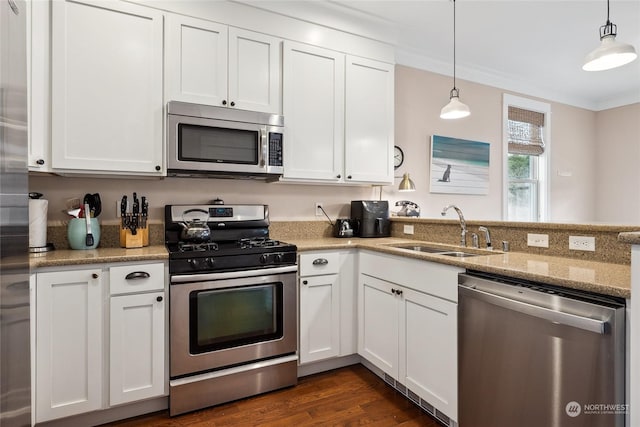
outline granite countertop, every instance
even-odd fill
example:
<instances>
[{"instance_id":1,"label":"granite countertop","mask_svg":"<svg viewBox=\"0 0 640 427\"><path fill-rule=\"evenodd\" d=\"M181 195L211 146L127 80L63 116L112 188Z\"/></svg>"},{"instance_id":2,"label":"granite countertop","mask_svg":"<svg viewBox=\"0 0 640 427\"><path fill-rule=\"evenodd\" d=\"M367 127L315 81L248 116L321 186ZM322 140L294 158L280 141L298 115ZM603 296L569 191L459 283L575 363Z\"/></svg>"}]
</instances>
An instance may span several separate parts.
<instances>
[{"instance_id":1,"label":"granite countertop","mask_svg":"<svg viewBox=\"0 0 640 427\"><path fill-rule=\"evenodd\" d=\"M155 260L168 260L168 253L164 245L154 245L141 248L135 248L127 249L118 247L110 248L101 248L89 250L77 250L65 249L30 255L29 262L31 268L39 268L61 266L78 265L102 263L125 262Z\"/></svg>"},{"instance_id":2,"label":"granite countertop","mask_svg":"<svg viewBox=\"0 0 640 427\"><path fill-rule=\"evenodd\" d=\"M640 245L640 232L622 232L618 234L618 241L622 243L635 244Z\"/></svg>"},{"instance_id":3,"label":"granite countertop","mask_svg":"<svg viewBox=\"0 0 640 427\"><path fill-rule=\"evenodd\" d=\"M474 252L481 255L472 257L460 258L396 248L390 245L401 243L417 243L417 240L394 238L365 239L359 238L345 239L335 238L321 238L319 239L297 239L288 241L297 245L299 251L358 248L419 259L433 261L454 266L518 278L536 281L543 283L619 297L629 298L631 294L630 265L597 262L563 257L541 255L518 252L502 252L463 248L467 252ZM438 246L446 250L461 250L459 246L444 245L430 242L422 242L432 246Z\"/></svg>"},{"instance_id":4,"label":"granite countertop","mask_svg":"<svg viewBox=\"0 0 640 427\"><path fill-rule=\"evenodd\" d=\"M478 256L463 258L457 258L441 255L396 248L391 245L405 243L419 243L419 241L401 238L378 238L374 239L360 238L343 239L327 237L310 239L287 239L288 243L296 244L299 251L348 249L357 248L441 263L480 271L536 281L543 283L625 298L629 298L631 294L630 265L590 261L570 258L515 252L504 253L497 251L493 252L481 249L463 248L468 252L477 252ZM147 247L131 249L117 248L102 248L91 250L59 250L30 256L30 267L35 268L102 263L156 260L168 260L168 254L164 245L156 245ZM446 245L429 242L421 242L433 246L442 247L443 250L461 250L459 246ZM638 241L640 244L640 233L638 233Z\"/></svg>"}]
</instances>

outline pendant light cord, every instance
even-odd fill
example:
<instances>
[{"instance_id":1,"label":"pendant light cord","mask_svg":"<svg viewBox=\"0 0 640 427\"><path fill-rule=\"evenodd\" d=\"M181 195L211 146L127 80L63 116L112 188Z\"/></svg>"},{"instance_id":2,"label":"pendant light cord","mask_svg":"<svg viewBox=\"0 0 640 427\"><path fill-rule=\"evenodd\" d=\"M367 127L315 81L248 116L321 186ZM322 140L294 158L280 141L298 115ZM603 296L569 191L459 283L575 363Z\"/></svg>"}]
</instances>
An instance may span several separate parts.
<instances>
[{"instance_id":1,"label":"pendant light cord","mask_svg":"<svg viewBox=\"0 0 640 427\"><path fill-rule=\"evenodd\" d=\"M456 6L455 1L457 0L453 0L454 7L453 20L453 33L454 31L453 38L454 45L453 50L453 63L454 67L453 74L453 89L457 94L456 81Z\"/></svg>"}]
</instances>

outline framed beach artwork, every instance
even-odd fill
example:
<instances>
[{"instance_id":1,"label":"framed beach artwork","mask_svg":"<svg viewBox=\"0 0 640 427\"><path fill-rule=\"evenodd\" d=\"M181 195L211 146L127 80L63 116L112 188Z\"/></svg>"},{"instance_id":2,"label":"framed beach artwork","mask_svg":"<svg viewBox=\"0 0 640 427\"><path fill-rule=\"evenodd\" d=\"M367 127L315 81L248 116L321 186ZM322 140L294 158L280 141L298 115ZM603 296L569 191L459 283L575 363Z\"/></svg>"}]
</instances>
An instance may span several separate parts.
<instances>
[{"instance_id":1,"label":"framed beach artwork","mask_svg":"<svg viewBox=\"0 0 640 427\"><path fill-rule=\"evenodd\" d=\"M433 135L431 141L430 192L435 193L443 193L488 195L489 184L490 143Z\"/></svg>"}]
</instances>

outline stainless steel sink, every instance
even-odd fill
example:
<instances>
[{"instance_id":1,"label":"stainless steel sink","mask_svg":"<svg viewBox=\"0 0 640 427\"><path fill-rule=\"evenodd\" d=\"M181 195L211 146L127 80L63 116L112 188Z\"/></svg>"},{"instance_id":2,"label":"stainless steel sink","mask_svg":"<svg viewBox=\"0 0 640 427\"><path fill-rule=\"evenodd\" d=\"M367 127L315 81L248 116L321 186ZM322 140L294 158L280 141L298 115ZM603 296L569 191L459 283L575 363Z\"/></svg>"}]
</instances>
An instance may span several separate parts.
<instances>
[{"instance_id":1,"label":"stainless steel sink","mask_svg":"<svg viewBox=\"0 0 640 427\"><path fill-rule=\"evenodd\" d=\"M453 251L449 252L441 252L437 253L437 254L446 256L464 258L465 257L470 257L477 256L480 254L457 251Z\"/></svg>"},{"instance_id":2,"label":"stainless steel sink","mask_svg":"<svg viewBox=\"0 0 640 427\"><path fill-rule=\"evenodd\" d=\"M397 245L392 245L392 247L420 252L429 253L446 256L462 258L467 257L478 256L479 254L467 252L459 251L454 251L438 247L420 244L399 244Z\"/></svg>"},{"instance_id":3,"label":"stainless steel sink","mask_svg":"<svg viewBox=\"0 0 640 427\"><path fill-rule=\"evenodd\" d=\"M399 245L391 245L396 248L416 251L430 253L435 253L450 252L449 250L437 247L430 246L417 244L403 244Z\"/></svg>"}]
</instances>

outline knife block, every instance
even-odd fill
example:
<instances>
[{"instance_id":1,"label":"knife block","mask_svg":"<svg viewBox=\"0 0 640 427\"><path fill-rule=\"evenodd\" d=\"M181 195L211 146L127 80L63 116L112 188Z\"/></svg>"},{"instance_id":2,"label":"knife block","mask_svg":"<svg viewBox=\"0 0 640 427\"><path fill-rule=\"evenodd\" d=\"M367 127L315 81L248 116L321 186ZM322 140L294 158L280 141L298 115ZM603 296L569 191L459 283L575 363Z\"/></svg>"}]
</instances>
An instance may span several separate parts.
<instances>
[{"instance_id":1,"label":"knife block","mask_svg":"<svg viewBox=\"0 0 640 427\"><path fill-rule=\"evenodd\" d=\"M120 228L120 246L123 248L139 248L144 246L148 246L148 229L137 229L135 236L128 227L127 229ZM146 245L144 244L145 240L144 235L146 235Z\"/></svg>"}]
</instances>

